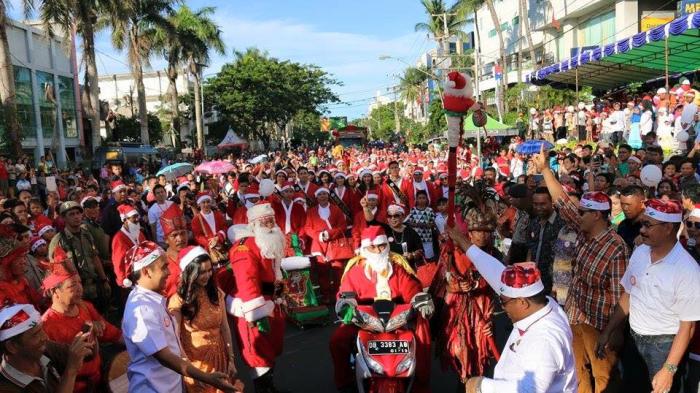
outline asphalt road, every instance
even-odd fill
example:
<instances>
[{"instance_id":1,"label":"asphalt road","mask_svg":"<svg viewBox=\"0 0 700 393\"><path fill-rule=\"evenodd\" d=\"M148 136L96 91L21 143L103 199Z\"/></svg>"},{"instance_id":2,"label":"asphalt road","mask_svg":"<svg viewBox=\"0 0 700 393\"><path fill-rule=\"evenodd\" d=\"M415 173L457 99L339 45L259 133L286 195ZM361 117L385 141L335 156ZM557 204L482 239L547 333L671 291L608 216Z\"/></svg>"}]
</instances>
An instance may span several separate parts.
<instances>
[{"instance_id":1,"label":"asphalt road","mask_svg":"<svg viewBox=\"0 0 700 393\"><path fill-rule=\"evenodd\" d=\"M287 324L283 354L278 360L278 364L275 369L275 382L277 387L292 392L324 392L332 393L336 391L333 381L333 367L329 350L329 341L335 325L308 327L302 330L291 324ZM458 379L455 373L442 371L438 360L433 357L431 379L431 388L433 393L451 393L456 392ZM495 317L495 325L496 339L499 349L504 343L510 328L505 315L500 314ZM251 381L248 376L248 371L241 361L238 361L239 373L243 376L246 383L246 393L254 392Z\"/></svg>"}]
</instances>

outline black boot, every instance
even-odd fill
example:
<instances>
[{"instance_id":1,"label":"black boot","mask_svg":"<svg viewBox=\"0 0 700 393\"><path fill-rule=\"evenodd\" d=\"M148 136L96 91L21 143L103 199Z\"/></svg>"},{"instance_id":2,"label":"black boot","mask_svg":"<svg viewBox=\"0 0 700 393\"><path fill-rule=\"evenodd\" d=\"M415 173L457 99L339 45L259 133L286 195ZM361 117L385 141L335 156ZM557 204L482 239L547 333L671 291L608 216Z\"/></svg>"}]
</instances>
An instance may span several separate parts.
<instances>
[{"instance_id":1,"label":"black boot","mask_svg":"<svg viewBox=\"0 0 700 393\"><path fill-rule=\"evenodd\" d=\"M258 378L253 380L255 391L255 393L288 393L288 391L282 390L275 388L274 383L274 375L272 369Z\"/></svg>"}]
</instances>

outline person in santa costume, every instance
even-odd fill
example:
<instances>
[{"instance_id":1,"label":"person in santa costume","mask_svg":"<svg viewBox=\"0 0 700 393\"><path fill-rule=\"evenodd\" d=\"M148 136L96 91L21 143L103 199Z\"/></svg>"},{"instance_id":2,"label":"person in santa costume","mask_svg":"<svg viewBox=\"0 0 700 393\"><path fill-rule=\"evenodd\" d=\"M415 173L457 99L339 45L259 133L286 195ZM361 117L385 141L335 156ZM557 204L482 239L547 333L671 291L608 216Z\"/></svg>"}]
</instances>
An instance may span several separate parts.
<instances>
[{"instance_id":1,"label":"person in santa costume","mask_svg":"<svg viewBox=\"0 0 700 393\"><path fill-rule=\"evenodd\" d=\"M125 272L124 257L127 251L141 242L146 240L141 228L139 221L140 217L136 209L132 206L124 204L117 207L123 222L121 229L114 236L112 240L112 252L111 257L117 284L123 288L123 282L126 277Z\"/></svg>"},{"instance_id":2,"label":"person in santa costume","mask_svg":"<svg viewBox=\"0 0 700 393\"><path fill-rule=\"evenodd\" d=\"M403 179L400 174L401 169L398 161L391 161L388 165L388 175L386 179L382 184L380 189L382 196L381 200L382 202L381 210L386 211L389 205L394 204L400 204L408 207L409 200L403 190L409 186L403 183L410 183L410 179Z\"/></svg>"},{"instance_id":3,"label":"person in santa costume","mask_svg":"<svg viewBox=\"0 0 700 393\"><path fill-rule=\"evenodd\" d=\"M352 299L338 297L335 307L336 313L340 315L347 307L355 307L359 304L371 304L376 300L382 299L404 304L412 303L419 314L415 326L416 348L416 368L414 392L428 392L430 373L430 337L428 319L434 311L432 300L424 299L419 301L417 295L425 295L422 291L422 286L408 262L400 255L390 252L388 238L382 226L369 226L362 232L360 255L349 261L341 280L339 293L352 292L357 296ZM351 324L342 324L334 332L330 340L330 350L334 366L334 382L340 392L355 392L355 377L349 360L355 346L358 327Z\"/></svg>"},{"instance_id":4,"label":"person in santa costume","mask_svg":"<svg viewBox=\"0 0 700 393\"><path fill-rule=\"evenodd\" d=\"M165 255L168 263L168 268L170 273L166 281L164 291L167 299L177 291L177 287L180 279L179 254L180 250L187 246L188 238L188 232L184 215L182 211L177 204L172 204L169 208L164 211L160 218L160 223L163 230L165 242L167 247Z\"/></svg>"},{"instance_id":5,"label":"person in santa costume","mask_svg":"<svg viewBox=\"0 0 700 393\"><path fill-rule=\"evenodd\" d=\"M357 195L355 191L346 186L347 175L343 172L339 171L334 174L334 183L329 190L339 198L332 200L344 213L347 208L347 211L352 212L356 211L359 206L359 200L357 200ZM347 217L349 221L351 217ZM349 225L353 225L351 221Z\"/></svg>"},{"instance_id":6,"label":"person in santa costume","mask_svg":"<svg viewBox=\"0 0 700 393\"><path fill-rule=\"evenodd\" d=\"M227 207L227 214L231 219L234 224L247 224L247 210L253 207L260 200L261 196L259 192L259 187L257 183L249 183L245 188L245 193L241 196L243 196L239 203L234 203L234 200L229 200ZM243 188L242 183L243 179L239 179L239 190Z\"/></svg>"},{"instance_id":7,"label":"person in santa costume","mask_svg":"<svg viewBox=\"0 0 700 393\"><path fill-rule=\"evenodd\" d=\"M306 248L303 240L300 235L305 223L306 212L302 203L294 200L295 193L294 188L294 183L288 182L282 186L279 199L271 202L271 204L275 212L275 218L277 226L281 228L285 236L285 256L297 256L304 255Z\"/></svg>"},{"instance_id":8,"label":"person in santa costume","mask_svg":"<svg viewBox=\"0 0 700 393\"><path fill-rule=\"evenodd\" d=\"M39 292L30 285L25 275L27 268L27 255L29 250L16 240L13 229L8 225L0 224L0 304L9 303L14 303L31 304L38 309L43 309L43 300Z\"/></svg>"},{"instance_id":9,"label":"person in santa costume","mask_svg":"<svg viewBox=\"0 0 700 393\"><path fill-rule=\"evenodd\" d=\"M236 242L229 252L230 268L218 270L216 280L221 289L227 294L226 299L227 312L233 316L236 335L245 362L252 370L255 392L278 392L273 383L273 370L277 357L282 353L285 327L284 315L280 307L282 293L284 284L280 265L285 253L285 244L284 235L275 222L275 212L270 203L262 202L247 210L248 228L236 235Z\"/></svg>"},{"instance_id":10,"label":"person in santa costume","mask_svg":"<svg viewBox=\"0 0 700 393\"><path fill-rule=\"evenodd\" d=\"M453 227L446 229L450 237L472 263L486 281L496 293L505 312L513 322L514 327L505 345L503 353L495 367L493 378L473 377L467 380L465 389L466 393L536 392L549 393L572 393L577 391L578 385L573 352L573 335L565 313L555 300L544 295L544 287L537 265L531 262L515 264L507 267L472 243L465 234Z\"/></svg>"},{"instance_id":11,"label":"person in santa costume","mask_svg":"<svg viewBox=\"0 0 700 393\"><path fill-rule=\"evenodd\" d=\"M311 239L311 255L317 256L315 267L317 271L321 295L327 302L335 298L338 283L346 261L352 257L352 247L349 240L344 236L347 225L346 217L338 207L330 203L329 198L330 193L328 188L322 187L316 191L317 206L310 208L307 212L304 234ZM349 255L342 255L341 244L345 244L350 251Z\"/></svg>"},{"instance_id":12,"label":"person in santa costume","mask_svg":"<svg viewBox=\"0 0 700 393\"><path fill-rule=\"evenodd\" d=\"M219 251L222 250L226 239L226 231L227 229L225 216L221 212L212 210L213 199L209 193L204 192L199 194L196 201L200 211L194 217L191 224L191 229L196 243L210 252L214 249Z\"/></svg>"},{"instance_id":13,"label":"person in santa costume","mask_svg":"<svg viewBox=\"0 0 700 393\"><path fill-rule=\"evenodd\" d=\"M432 184L425 181L423 177L424 173L423 169L417 166L413 171L413 177L412 181L403 182L403 187L402 191L406 196L408 203L407 205L410 211L415 206L417 191L425 191L428 199L428 205L430 206L435 199L435 191Z\"/></svg>"},{"instance_id":14,"label":"person in santa costume","mask_svg":"<svg viewBox=\"0 0 700 393\"><path fill-rule=\"evenodd\" d=\"M307 167L301 166L297 168L297 179L296 188L298 192L300 192L302 198L306 201L305 206L307 208L312 207L315 203L315 192L319 187L310 180L313 178Z\"/></svg>"},{"instance_id":15,"label":"person in santa costume","mask_svg":"<svg viewBox=\"0 0 700 393\"><path fill-rule=\"evenodd\" d=\"M361 241L361 233L369 226L387 224L387 216L386 211L381 211L379 207L379 199L378 192L374 189L367 191L367 195L360 200L360 211L355 212L352 229L353 247L355 249L359 249Z\"/></svg>"}]
</instances>

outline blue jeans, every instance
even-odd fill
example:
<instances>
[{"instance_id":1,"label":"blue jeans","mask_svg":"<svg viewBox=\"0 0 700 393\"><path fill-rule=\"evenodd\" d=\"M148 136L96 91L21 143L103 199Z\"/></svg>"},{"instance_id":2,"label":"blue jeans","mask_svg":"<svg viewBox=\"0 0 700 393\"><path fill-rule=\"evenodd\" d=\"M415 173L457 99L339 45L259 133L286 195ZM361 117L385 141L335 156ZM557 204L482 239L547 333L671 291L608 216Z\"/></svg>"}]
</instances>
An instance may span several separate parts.
<instances>
[{"instance_id":1,"label":"blue jeans","mask_svg":"<svg viewBox=\"0 0 700 393\"><path fill-rule=\"evenodd\" d=\"M633 338L638 351L646 366L646 373L649 381L651 382L655 375L664 365L671 348L675 335L658 335L650 336L640 335L631 330L631 335ZM678 366L678 370L675 374L671 393L682 392L682 377L685 373L684 368L685 364L682 362Z\"/></svg>"},{"instance_id":2,"label":"blue jeans","mask_svg":"<svg viewBox=\"0 0 700 393\"><path fill-rule=\"evenodd\" d=\"M700 393L700 361L689 359L687 365L687 370L684 382L685 393Z\"/></svg>"}]
</instances>

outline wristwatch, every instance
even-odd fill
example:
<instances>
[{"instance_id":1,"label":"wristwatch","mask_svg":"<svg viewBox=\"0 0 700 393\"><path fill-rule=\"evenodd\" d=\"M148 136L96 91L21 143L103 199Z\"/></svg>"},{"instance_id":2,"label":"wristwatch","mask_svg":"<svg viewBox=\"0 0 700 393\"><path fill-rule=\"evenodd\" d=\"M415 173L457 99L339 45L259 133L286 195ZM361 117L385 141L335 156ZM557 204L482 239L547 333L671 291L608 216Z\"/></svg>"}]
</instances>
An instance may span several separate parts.
<instances>
[{"instance_id":1,"label":"wristwatch","mask_svg":"<svg viewBox=\"0 0 700 393\"><path fill-rule=\"evenodd\" d=\"M674 374L677 372L678 368L678 366L673 364L668 363L664 363L663 367L668 371L673 374Z\"/></svg>"}]
</instances>

